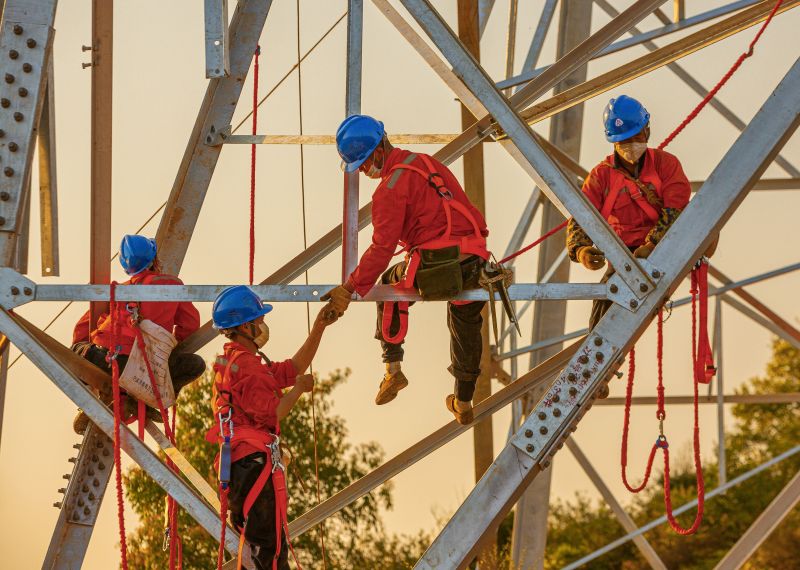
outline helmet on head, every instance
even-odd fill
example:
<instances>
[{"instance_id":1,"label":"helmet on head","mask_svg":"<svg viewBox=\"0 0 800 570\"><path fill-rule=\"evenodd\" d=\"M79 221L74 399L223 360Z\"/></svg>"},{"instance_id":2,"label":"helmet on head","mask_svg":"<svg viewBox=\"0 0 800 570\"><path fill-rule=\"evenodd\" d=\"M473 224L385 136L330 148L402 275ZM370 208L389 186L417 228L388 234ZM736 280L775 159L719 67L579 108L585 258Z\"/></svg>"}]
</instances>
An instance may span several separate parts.
<instances>
[{"instance_id":1,"label":"helmet on head","mask_svg":"<svg viewBox=\"0 0 800 570\"><path fill-rule=\"evenodd\" d=\"M273 307L263 302L249 287L242 285L225 288L217 297L214 302L212 312L213 325L215 329L225 329L232 328L251 321L270 312Z\"/></svg>"},{"instance_id":2,"label":"helmet on head","mask_svg":"<svg viewBox=\"0 0 800 570\"><path fill-rule=\"evenodd\" d=\"M378 146L385 134L383 123L367 115L352 115L345 119L338 128L336 135L337 149L342 160L342 169L346 172L354 172L365 162Z\"/></svg>"},{"instance_id":3,"label":"helmet on head","mask_svg":"<svg viewBox=\"0 0 800 570\"><path fill-rule=\"evenodd\" d=\"M151 266L156 257L157 250L156 243L154 239L138 235L125 235L122 240L120 247L119 254L120 262L126 274L130 276L135 276Z\"/></svg>"},{"instance_id":4,"label":"helmet on head","mask_svg":"<svg viewBox=\"0 0 800 570\"><path fill-rule=\"evenodd\" d=\"M610 100L604 111L603 118L607 142L620 142L636 135L649 123L650 115L642 104L634 98L624 95Z\"/></svg>"}]
</instances>

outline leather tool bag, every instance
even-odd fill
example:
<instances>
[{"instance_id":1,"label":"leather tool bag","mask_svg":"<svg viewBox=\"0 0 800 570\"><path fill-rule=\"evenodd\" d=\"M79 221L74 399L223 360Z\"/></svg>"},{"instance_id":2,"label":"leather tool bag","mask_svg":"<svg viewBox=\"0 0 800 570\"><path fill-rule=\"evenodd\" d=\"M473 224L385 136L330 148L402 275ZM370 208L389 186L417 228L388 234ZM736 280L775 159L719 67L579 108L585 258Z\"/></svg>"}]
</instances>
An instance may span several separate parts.
<instances>
[{"instance_id":1,"label":"leather tool bag","mask_svg":"<svg viewBox=\"0 0 800 570\"><path fill-rule=\"evenodd\" d=\"M421 249L416 252L420 257L420 262L416 274L416 286L424 300L448 300L462 292L463 288L463 279L460 261L460 247L456 245L438 249Z\"/></svg>"}]
</instances>

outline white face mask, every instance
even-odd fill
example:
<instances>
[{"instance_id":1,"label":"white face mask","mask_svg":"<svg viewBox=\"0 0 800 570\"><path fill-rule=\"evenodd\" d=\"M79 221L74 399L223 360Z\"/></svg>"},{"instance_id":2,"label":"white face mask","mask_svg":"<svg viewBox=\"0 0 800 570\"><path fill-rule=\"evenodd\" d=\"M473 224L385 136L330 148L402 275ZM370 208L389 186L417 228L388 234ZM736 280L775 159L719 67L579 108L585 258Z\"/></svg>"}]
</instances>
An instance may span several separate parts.
<instances>
[{"instance_id":1,"label":"white face mask","mask_svg":"<svg viewBox=\"0 0 800 570\"><path fill-rule=\"evenodd\" d=\"M263 321L256 326L256 331L258 334L253 337L253 341L259 349L263 347L269 340L269 328Z\"/></svg>"},{"instance_id":2,"label":"white face mask","mask_svg":"<svg viewBox=\"0 0 800 570\"><path fill-rule=\"evenodd\" d=\"M647 142L628 142L624 143L615 143L615 152L624 160L630 164L636 164L647 149Z\"/></svg>"}]
</instances>

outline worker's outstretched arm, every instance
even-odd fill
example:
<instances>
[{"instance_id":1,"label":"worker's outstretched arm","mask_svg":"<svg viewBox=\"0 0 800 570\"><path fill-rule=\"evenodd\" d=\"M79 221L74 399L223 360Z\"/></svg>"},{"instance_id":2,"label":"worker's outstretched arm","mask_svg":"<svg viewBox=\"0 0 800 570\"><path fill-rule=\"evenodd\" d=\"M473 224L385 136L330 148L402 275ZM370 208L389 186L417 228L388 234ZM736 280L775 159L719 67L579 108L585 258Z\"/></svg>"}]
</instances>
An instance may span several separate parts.
<instances>
[{"instance_id":1,"label":"worker's outstretched arm","mask_svg":"<svg viewBox=\"0 0 800 570\"><path fill-rule=\"evenodd\" d=\"M307 374L306 375L298 376L294 386L282 396L276 410L276 414L279 421L284 419L289 413L300 397L305 392L309 392L313 389L314 383L313 375Z\"/></svg>"},{"instance_id":2,"label":"worker's outstretched arm","mask_svg":"<svg viewBox=\"0 0 800 570\"><path fill-rule=\"evenodd\" d=\"M323 333L326 327L338 320L338 315L335 310L333 312L327 304L321 309L316 318L311 329L309 336L297 352L291 359L297 373L302 373L309 367L319 347Z\"/></svg>"}]
</instances>

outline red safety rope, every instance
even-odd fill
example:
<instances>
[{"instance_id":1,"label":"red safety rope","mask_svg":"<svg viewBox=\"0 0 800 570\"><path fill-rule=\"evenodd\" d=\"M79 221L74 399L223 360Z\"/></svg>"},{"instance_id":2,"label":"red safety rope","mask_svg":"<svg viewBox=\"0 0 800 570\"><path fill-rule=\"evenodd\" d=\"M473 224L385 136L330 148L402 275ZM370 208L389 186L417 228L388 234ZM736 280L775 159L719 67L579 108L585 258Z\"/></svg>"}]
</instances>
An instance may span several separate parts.
<instances>
[{"instance_id":1,"label":"red safety rope","mask_svg":"<svg viewBox=\"0 0 800 570\"><path fill-rule=\"evenodd\" d=\"M501 264L505 263L530 250L538 245L548 238L555 234L566 227L569 221L565 221L561 224L560 224L543 235L535 241L527 246L513 253L502 259L499 263Z\"/></svg>"},{"instance_id":2,"label":"red safety rope","mask_svg":"<svg viewBox=\"0 0 800 570\"><path fill-rule=\"evenodd\" d=\"M219 484L220 508L220 516L222 521L218 551L217 566L217 570L222 570L224 560L225 544L225 540L227 527L228 505L228 497L229 489L227 486L223 488L222 482Z\"/></svg>"},{"instance_id":3,"label":"red safety rope","mask_svg":"<svg viewBox=\"0 0 800 570\"><path fill-rule=\"evenodd\" d=\"M110 285L110 313L112 321L111 326L112 332L111 337L113 352L109 352L107 358L109 359L112 371L112 381L114 424L114 454L115 474L121 554L121 565L123 570L128 569L126 536L124 516L124 502L122 484L120 438L121 410L121 394L119 382L119 369L117 361L120 323L117 318L117 302L115 297L117 282L113 280Z\"/></svg>"},{"instance_id":4,"label":"red safety rope","mask_svg":"<svg viewBox=\"0 0 800 570\"><path fill-rule=\"evenodd\" d=\"M254 280L255 234L255 209L256 187L256 144L251 144L250 195L250 218L249 241L249 284L253 286ZM252 135L257 135L258 97L259 60L260 52L260 45L257 46L254 56L253 91L252 131Z\"/></svg>"},{"instance_id":5,"label":"red safety rope","mask_svg":"<svg viewBox=\"0 0 800 570\"><path fill-rule=\"evenodd\" d=\"M749 45L748 50L740 55L732 66L728 71L716 85L684 120L658 147L658 149L664 149L689 123L693 121L702 109L703 109L739 68L746 59L753 55L755 46L777 12L784 0L778 0L754 38Z\"/></svg>"}]
</instances>

